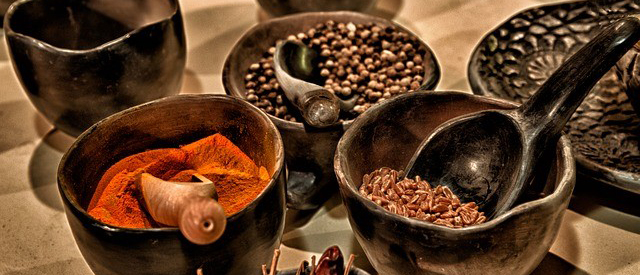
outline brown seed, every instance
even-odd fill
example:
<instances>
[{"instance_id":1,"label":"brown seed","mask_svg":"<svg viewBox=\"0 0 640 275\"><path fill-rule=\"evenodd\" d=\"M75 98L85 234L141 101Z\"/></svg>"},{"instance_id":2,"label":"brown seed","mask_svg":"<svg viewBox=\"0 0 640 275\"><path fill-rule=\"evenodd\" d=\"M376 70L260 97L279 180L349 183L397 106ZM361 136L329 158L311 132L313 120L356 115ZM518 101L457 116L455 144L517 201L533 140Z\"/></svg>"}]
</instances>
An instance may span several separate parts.
<instances>
[{"instance_id":1,"label":"brown seed","mask_svg":"<svg viewBox=\"0 0 640 275\"><path fill-rule=\"evenodd\" d=\"M258 99L258 97L254 94L248 94L246 99L251 102L256 102Z\"/></svg>"},{"instance_id":2,"label":"brown seed","mask_svg":"<svg viewBox=\"0 0 640 275\"><path fill-rule=\"evenodd\" d=\"M439 213L444 212L448 210L448 204L442 203L438 203L440 204L437 204L433 207L432 212L434 212Z\"/></svg>"},{"instance_id":3,"label":"brown seed","mask_svg":"<svg viewBox=\"0 0 640 275\"><path fill-rule=\"evenodd\" d=\"M394 68L389 68L387 71L387 76L392 77L396 76L397 72Z\"/></svg>"},{"instance_id":4,"label":"brown seed","mask_svg":"<svg viewBox=\"0 0 640 275\"><path fill-rule=\"evenodd\" d=\"M419 55L415 55L413 58L413 62L417 65L421 65L423 61L421 56Z\"/></svg>"},{"instance_id":5,"label":"brown seed","mask_svg":"<svg viewBox=\"0 0 640 275\"><path fill-rule=\"evenodd\" d=\"M413 81L410 85L411 90L418 90L420 87L421 86L419 82L415 81Z\"/></svg>"},{"instance_id":6,"label":"brown seed","mask_svg":"<svg viewBox=\"0 0 640 275\"><path fill-rule=\"evenodd\" d=\"M411 77L405 77L400 81L400 85L407 87L410 86L411 82Z\"/></svg>"}]
</instances>

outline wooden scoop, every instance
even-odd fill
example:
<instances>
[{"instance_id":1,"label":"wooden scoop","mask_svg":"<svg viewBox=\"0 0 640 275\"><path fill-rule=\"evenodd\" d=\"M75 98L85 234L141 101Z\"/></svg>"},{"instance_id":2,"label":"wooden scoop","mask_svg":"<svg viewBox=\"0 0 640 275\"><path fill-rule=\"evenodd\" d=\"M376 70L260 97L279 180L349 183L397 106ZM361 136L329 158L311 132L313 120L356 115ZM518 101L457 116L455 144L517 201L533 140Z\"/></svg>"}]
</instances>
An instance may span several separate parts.
<instances>
[{"instance_id":1,"label":"wooden scoop","mask_svg":"<svg viewBox=\"0 0 640 275\"><path fill-rule=\"evenodd\" d=\"M226 216L222 207L217 201L217 194L214 183L199 174L193 174L201 182L170 182L155 177L147 173L144 173L136 180L145 202L145 206L155 221L170 226L178 226L183 235L191 242L202 245L209 244L220 238L226 228Z\"/></svg>"}]
</instances>

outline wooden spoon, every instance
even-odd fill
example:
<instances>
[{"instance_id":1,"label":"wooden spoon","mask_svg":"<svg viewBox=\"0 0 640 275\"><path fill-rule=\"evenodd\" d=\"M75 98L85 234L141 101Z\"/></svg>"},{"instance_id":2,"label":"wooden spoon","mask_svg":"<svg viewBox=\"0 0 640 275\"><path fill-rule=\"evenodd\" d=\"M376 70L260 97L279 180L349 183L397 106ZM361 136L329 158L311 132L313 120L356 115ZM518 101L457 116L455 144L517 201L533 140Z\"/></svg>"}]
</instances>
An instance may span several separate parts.
<instances>
[{"instance_id":1,"label":"wooden spoon","mask_svg":"<svg viewBox=\"0 0 640 275\"><path fill-rule=\"evenodd\" d=\"M136 181L144 198L145 206L155 221L170 226L178 226L185 237L193 243L202 245L209 244L220 238L226 228L226 216L222 207L217 201L217 194L214 183L199 174L193 175L202 182L170 182L155 177L147 173L143 173Z\"/></svg>"},{"instance_id":2,"label":"wooden spoon","mask_svg":"<svg viewBox=\"0 0 640 275\"><path fill-rule=\"evenodd\" d=\"M282 88L286 97L300 112L306 123L311 126L319 128L326 127L333 125L337 122L340 112L340 103L337 97L327 90L316 84L307 81L315 76L314 74L314 60L317 55L315 51L298 42L290 41L286 41L278 44L274 56L274 65L276 77Z\"/></svg>"}]
</instances>

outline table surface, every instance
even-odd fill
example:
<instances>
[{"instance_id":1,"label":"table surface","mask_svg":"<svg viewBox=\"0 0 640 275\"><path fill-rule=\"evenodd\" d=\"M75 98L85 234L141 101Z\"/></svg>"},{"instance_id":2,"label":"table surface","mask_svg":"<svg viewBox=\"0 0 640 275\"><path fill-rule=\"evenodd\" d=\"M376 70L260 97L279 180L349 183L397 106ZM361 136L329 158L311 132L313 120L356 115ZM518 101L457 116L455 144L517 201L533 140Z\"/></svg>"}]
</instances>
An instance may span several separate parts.
<instances>
[{"instance_id":1,"label":"table surface","mask_svg":"<svg viewBox=\"0 0 640 275\"><path fill-rule=\"evenodd\" d=\"M70 231L56 185L56 169L62 155L74 139L54 129L31 105L17 80L6 53L6 47L2 38L0 55L0 274L92 274L76 246ZM534 273L541 274L640 274L640 219L638 196L578 181L569 209L565 213L558 236L549 253ZM470 91L466 75L467 62L473 49L484 34L518 11L529 7L557 2L540 0L379 0L373 14L396 20L424 39L434 51L440 63L443 75L437 90L451 90ZM188 42L188 58L182 93L223 93L221 74L223 63L229 50L242 33L266 17L253 0L181 0ZM318 256L330 245L339 244L345 254L353 253L357 255L356 264L364 269L373 271L352 232L339 197L334 195L319 211L305 212L289 211L283 241L280 268L294 268L304 259L309 259L312 254Z\"/></svg>"}]
</instances>

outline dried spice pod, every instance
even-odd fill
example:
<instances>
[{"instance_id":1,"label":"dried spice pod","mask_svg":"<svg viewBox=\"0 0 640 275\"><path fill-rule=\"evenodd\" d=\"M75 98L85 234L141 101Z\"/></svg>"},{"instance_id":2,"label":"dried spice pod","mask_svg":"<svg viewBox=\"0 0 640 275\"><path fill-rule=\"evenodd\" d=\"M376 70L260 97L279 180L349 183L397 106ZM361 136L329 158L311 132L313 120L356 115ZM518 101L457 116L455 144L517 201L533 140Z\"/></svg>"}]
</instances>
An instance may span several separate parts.
<instances>
[{"instance_id":1,"label":"dried spice pod","mask_svg":"<svg viewBox=\"0 0 640 275\"><path fill-rule=\"evenodd\" d=\"M314 271L314 275L342 275L344 272L344 259L342 254L340 250L337 246L332 246L327 249L322 255L319 259Z\"/></svg>"},{"instance_id":2,"label":"dried spice pod","mask_svg":"<svg viewBox=\"0 0 640 275\"><path fill-rule=\"evenodd\" d=\"M178 226L185 237L191 242L202 245L211 243L221 237L226 227L226 218L223 207L216 202L217 194L213 182L199 175L193 175L202 181L200 182L169 182L155 177L147 173L143 173L137 180L137 184L143 196L146 208L155 221L170 226Z\"/></svg>"}]
</instances>

